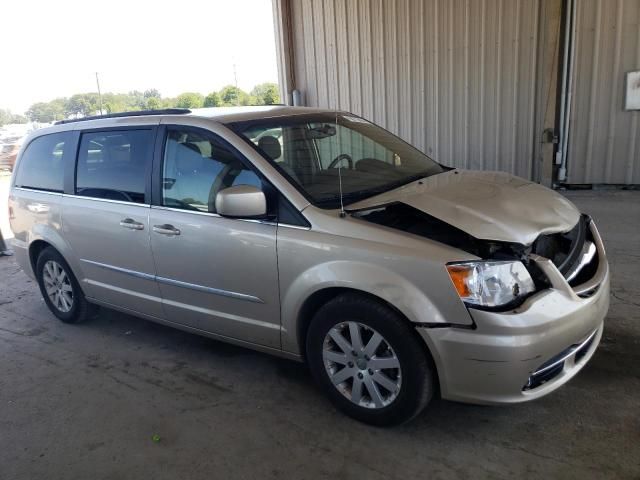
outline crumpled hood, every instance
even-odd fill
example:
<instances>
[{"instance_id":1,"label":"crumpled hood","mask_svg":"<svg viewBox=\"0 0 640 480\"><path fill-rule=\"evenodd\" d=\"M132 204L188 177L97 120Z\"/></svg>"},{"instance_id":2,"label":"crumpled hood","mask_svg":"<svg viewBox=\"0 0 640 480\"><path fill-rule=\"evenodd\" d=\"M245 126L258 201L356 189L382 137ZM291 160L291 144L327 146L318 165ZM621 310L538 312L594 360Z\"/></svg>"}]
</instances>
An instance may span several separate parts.
<instances>
[{"instance_id":1,"label":"crumpled hood","mask_svg":"<svg viewBox=\"0 0 640 480\"><path fill-rule=\"evenodd\" d=\"M429 177L350 205L348 210L360 210L395 202L401 202L441 220L479 239L512 242L529 245L540 235L569 231L579 221L580 213L572 203L556 192L540 185L506 173L453 170Z\"/></svg>"}]
</instances>

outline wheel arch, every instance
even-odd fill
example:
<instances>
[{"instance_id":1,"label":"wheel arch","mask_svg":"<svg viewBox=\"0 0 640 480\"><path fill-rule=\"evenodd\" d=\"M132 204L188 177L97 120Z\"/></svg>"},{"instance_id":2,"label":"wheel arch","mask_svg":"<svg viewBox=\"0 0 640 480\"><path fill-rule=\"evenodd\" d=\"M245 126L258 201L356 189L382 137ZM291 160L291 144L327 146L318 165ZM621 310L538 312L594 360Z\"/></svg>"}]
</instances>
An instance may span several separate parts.
<instances>
[{"instance_id":1,"label":"wheel arch","mask_svg":"<svg viewBox=\"0 0 640 480\"><path fill-rule=\"evenodd\" d=\"M452 313L448 309L441 311L442 302L436 302L420 287L413 283L410 279L382 266L369 263L338 260L315 265L304 271L299 272L296 277L285 280L281 277L281 296L282 350L297 355L301 355L300 331L304 332L313 313L313 309L342 292L353 291L373 298L396 311L410 324L447 324Z\"/></svg>"},{"instance_id":2,"label":"wheel arch","mask_svg":"<svg viewBox=\"0 0 640 480\"><path fill-rule=\"evenodd\" d=\"M303 303L298 314L297 323L297 339L300 350L300 355L303 361L306 361L306 339L309 327L313 318L313 313L327 303L341 295L351 293L362 297L385 306L395 312L402 321L406 324L410 331L418 340L421 345L433 372L435 393L439 395L440 391L440 379L437 364L429 346L415 329L419 326L413 322L398 308L386 300L372 293L366 291L348 287L328 287L313 292Z\"/></svg>"},{"instance_id":3,"label":"wheel arch","mask_svg":"<svg viewBox=\"0 0 640 480\"><path fill-rule=\"evenodd\" d=\"M416 330L417 324L413 322L398 308L383 298L372 293L366 291L348 287L328 287L313 292L303 303L298 313L296 334L301 356L304 359L306 355L306 336L314 314L317 310L327 303L341 295L350 293L367 299L385 306L395 312L398 316L410 329L412 333L418 337L434 368L436 370L433 356L427 343L422 339Z\"/></svg>"},{"instance_id":4,"label":"wheel arch","mask_svg":"<svg viewBox=\"0 0 640 480\"><path fill-rule=\"evenodd\" d=\"M356 294L382 304L395 311L410 327L412 324L406 316L392 304L380 297L365 291L348 287L327 287L316 291L306 298L301 307L298 313L296 322L297 330L297 341L300 349L300 353L303 358L305 357L306 343L306 338L310 323L315 312L324 305L339 296L348 293Z\"/></svg>"},{"instance_id":5,"label":"wheel arch","mask_svg":"<svg viewBox=\"0 0 640 480\"><path fill-rule=\"evenodd\" d=\"M76 280L81 290L86 294L81 281L82 278L79 271L79 267L68 254L70 250L66 242L62 242L62 245L66 248L60 248L57 242L52 242L49 238L39 237L30 242L28 248L28 254L29 264L36 279L37 279L37 272L36 270L38 259L42 251L49 247L52 248L64 259Z\"/></svg>"},{"instance_id":6,"label":"wheel arch","mask_svg":"<svg viewBox=\"0 0 640 480\"><path fill-rule=\"evenodd\" d=\"M42 239L38 239L30 243L28 251L30 265L35 275L37 262L41 252L46 248L49 247L55 248L51 243Z\"/></svg>"}]
</instances>

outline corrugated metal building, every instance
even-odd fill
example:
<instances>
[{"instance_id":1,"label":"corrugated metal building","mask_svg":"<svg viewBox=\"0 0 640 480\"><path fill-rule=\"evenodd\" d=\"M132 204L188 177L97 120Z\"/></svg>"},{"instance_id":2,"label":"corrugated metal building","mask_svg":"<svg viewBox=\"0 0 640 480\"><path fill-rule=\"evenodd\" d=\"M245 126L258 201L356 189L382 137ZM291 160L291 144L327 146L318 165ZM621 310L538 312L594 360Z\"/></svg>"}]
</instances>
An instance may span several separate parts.
<instances>
[{"instance_id":1,"label":"corrugated metal building","mask_svg":"<svg viewBox=\"0 0 640 480\"><path fill-rule=\"evenodd\" d=\"M640 0L537 0L273 0L281 87L290 104L294 89L301 93L302 104L348 110L384 126L443 163L464 168L506 171L544 183L599 184L640 184L640 151L638 113L623 110L625 71L640 69Z\"/></svg>"}]
</instances>

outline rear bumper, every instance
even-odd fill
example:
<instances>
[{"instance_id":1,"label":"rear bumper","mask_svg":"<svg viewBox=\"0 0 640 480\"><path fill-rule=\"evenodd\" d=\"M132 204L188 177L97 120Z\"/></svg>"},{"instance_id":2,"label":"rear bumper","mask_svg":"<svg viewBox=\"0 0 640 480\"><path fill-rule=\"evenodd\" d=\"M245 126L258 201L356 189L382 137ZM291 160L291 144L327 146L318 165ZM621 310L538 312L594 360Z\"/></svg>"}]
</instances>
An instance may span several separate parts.
<instances>
[{"instance_id":1,"label":"rear bumper","mask_svg":"<svg viewBox=\"0 0 640 480\"><path fill-rule=\"evenodd\" d=\"M553 287L533 296L517 309L507 312L494 312L469 309L477 328L473 329L454 328L418 329L433 354L438 369L442 398L472 403L491 404L507 404L533 400L554 391L573 377L583 368L595 352L602 336L604 321L609 305L609 271L603 246L596 229L592 227L598 249L599 267L590 284L572 288L557 270L557 275L548 272ZM545 269L555 269L550 262L541 267ZM546 259L537 259L540 263Z\"/></svg>"},{"instance_id":2,"label":"rear bumper","mask_svg":"<svg viewBox=\"0 0 640 480\"><path fill-rule=\"evenodd\" d=\"M35 274L34 274L29 256L28 248L25 242L22 242L15 238L7 241L8 246L12 249L14 254L14 258L16 262L29 277L35 280Z\"/></svg>"}]
</instances>

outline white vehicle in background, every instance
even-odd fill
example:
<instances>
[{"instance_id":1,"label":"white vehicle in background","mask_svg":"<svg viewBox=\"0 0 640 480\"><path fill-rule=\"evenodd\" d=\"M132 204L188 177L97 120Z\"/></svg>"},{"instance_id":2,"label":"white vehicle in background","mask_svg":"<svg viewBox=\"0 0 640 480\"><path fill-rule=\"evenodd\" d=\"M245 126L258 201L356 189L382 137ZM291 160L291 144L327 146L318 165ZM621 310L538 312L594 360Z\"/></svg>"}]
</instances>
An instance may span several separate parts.
<instances>
[{"instance_id":1,"label":"white vehicle in background","mask_svg":"<svg viewBox=\"0 0 640 480\"><path fill-rule=\"evenodd\" d=\"M34 131L44 127L49 126L49 124L33 123L23 124L11 124L0 127L0 171L12 171L19 151L27 135Z\"/></svg>"}]
</instances>

